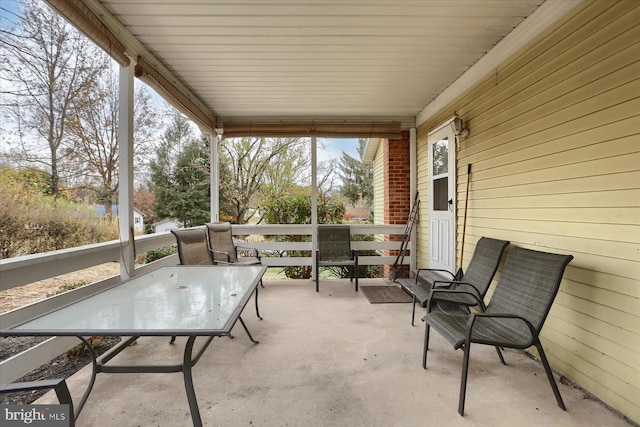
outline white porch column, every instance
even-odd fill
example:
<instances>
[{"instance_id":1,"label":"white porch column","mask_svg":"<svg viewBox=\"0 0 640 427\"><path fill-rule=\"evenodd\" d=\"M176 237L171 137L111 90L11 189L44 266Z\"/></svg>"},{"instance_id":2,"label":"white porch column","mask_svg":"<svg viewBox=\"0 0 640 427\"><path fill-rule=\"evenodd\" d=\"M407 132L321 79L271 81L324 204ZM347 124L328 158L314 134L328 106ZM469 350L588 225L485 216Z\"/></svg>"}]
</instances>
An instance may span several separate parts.
<instances>
[{"instance_id":1,"label":"white porch column","mask_svg":"<svg viewBox=\"0 0 640 427\"><path fill-rule=\"evenodd\" d=\"M410 143L410 191L411 203L413 203L417 189L417 132L416 128L411 128L409 133ZM414 224L410 237L409 247L410 253L410 263L409 265L410 271L415 271L417 267L417 228Z\"/></svg>"},{"instance_id":2,"label":"white porch column","mask_svg":"<svg viewBox=\"0 0 640 427\"><path fill-rule=\"evenodd\" d=\"M219 222L219 149L218 151L219 143L219 137L216 135L208 135L210 143L210 192L211 190L210 199L210 218L211 222Z\"/></svg>"},{"instance_id":3,"label":"white porch column","mask_svg":"<svg viewBox=\"0 0 640 427\"><path fill-rule=\"evenodd\" d=\"M120 277L124 280L134 275L135 259L135 253L133 223L133 132L134 80L134 71L135 63L133 59L128 67L120 67L119 78L119 132L118 136L119 152L119 229L121 249L120 254Z\"/></svg>"},{"instance_id":4,"label":"white porch column","mask_svg":"<svg viewBox=\"0 0 640 427\"><path fill-rule=\"evenodd\" d=\"M312 235L312 279L315 279L318 273L315 268L316 262L316 251L318 247L317 237L318 231L318 203L317 196L318 198L317 177L317 141L316 137L312 137L311 140L311 213Z\"/></svg>"}]
</instances>

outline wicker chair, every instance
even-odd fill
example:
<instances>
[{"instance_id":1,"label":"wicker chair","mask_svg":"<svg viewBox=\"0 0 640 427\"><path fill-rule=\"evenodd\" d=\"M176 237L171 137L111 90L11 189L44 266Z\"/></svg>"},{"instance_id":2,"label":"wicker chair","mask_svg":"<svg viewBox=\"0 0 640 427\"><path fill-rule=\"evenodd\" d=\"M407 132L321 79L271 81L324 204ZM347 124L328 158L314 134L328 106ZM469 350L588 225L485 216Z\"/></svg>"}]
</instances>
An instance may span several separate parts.
<instances>
[{"instance_id":1,"label":"wicker chair","mask_svg":"<svg viewBox=\"0 0 640 427\"><path fill-rule=\"evenodd\" d=\"M231 224L227 222L222 223L207 223L206 225L209 243L209 250L215 264L219 264L260 265L262 261L258 249L234 245ZM260 287L265 288L262 280L260 278Z\"/></svg>"},{"instance_id":2,"label":"wicker chair","mask_svg":"<svg viewBox=\"0 0 640 427\"><path fill-rule=\"evenodd\" d=\"M349 225L320 225L318 229L318 249L316 253L316 292L319 292L319 271L321 267L326 267L337 266L349 268L351 281L355 280L355 291L358 292L358 256L357 251L351 249L351 234Z\"/></svg>"},{"instance_id":3,"label":"wicker chair","mask_svg":"<svg viewBox=\"0 0 640 427\"><path fill-rule=\"evenodd\" d=\"M231 224L227 222L221 223L206 223L209 241L209 248L215 263L229 263L247 265L252 265L261 264L260 254L257 249L239 246L234 245L232 233Z\"/></svg>"},{"instance_id":4,"label":"wicker chair","mask_svg":"<svg viewBox=\"0 0 640 427\"><path fill-rule=\"evenodd\" d=\"M213 265L214 263L209 250L207 239L207 235L204 227L194 227L190 228L176 229L170 230L176 238L179 258L182 265Z\"/></svg>"},{"instance_id":5,"label":"wicker chair","mask_svg":"<svg viewBox=\"0 0 640 427\"><path fill-rule=\"evenodd\" d=\"M470 350L471 343L519 349L526 349L534 345L538 352L559 407L565 409L561 396L539 339L539 335L559 288L564 271L568 263L574 258L570 255L562 255L530 250L516 247L508 253L504 268L491 299L483 313L450 313L439 310L432 311L432 304L444 294L459 292L455 290L433 288L432 296L427 304L427 314L423 319L425 323L425 335L423 353L423 367L426 368L430 329L434 329L453 345L454 349L463 349L464 353L458 412L463 416L465 399ZM501 363L505 364L502 354L498 351Z\"/></svg>"},{"instance_id":6,"label":"wicker chair","mask_svg":"<svg viewBox=\"0 0 640 427\"><path fill-rule=\"evenodd\" d=\"M496 272L504 251L510 242L486 237L482 237L477 243L471 260L466 270L459 279L455 280L453 274L444 270L424 269L419 269L414 279L398 279L399 284L413 297L413 306L411 324L414 325L416 305L417 301L424 307L430 296L433 287L441 287L460 291L456 293L437 294L436 299L441 307L446 307L450 309L454 307L469 307L479 305L484 309L484 298ZM443 275L446 271L448 276Z\"/></svg>"}]
</instances>

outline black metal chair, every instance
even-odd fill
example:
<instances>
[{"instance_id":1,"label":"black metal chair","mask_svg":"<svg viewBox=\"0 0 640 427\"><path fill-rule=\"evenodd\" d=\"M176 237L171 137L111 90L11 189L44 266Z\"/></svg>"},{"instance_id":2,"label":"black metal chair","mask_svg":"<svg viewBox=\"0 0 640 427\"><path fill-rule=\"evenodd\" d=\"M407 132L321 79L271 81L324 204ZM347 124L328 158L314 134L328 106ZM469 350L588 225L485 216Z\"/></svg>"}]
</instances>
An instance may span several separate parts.
<instances>
[{"instance_id":1,"label":"black metal chair","mask_svg":"<svg viewBox=\"0 0 640 427\"><path fill-rule=\"evenodd\" d=\"M441 287L461 291L456 293L438 294L435 298L441 306L451 309L458 307L469 307L479 305L484 311L484 304L483 300L495 275L504 251L510 242L486 237L482 237L478 241L469 265L460 278L456 280L453 274L445 270L421 269L417 271L415 279L398 279L399 284L413 297L413 306L411 324L414 326L416 305L418 301L424 308L429 298L433 287ZM448 277L442 273L448 273Z\"/></svg>"},{"instance_id":2,"label":"black metal chair","mask_svg":"<svg viewBox=\"0 0 640 427\"><path fill-rule=\"evenodd\" d=\"M321 267L347 267L350 272L350 278L352 282L355 279L355 291L358 292L358 256L357 251L351 249L351 234L349 225L323 225L318 226L318 249L316 253L316 292L319 292L319 272Z\"/></svg>"},{"instance_id":3,"label":"black metal chair","mask_svg":"<svg viewBox=\"0 0 640 427\"><path fill-rule=\"evenodd\" d=\"M499 347L526 349L534 345L538 352L559 407L566 410L539 338L539 335L559 288L564 271L573 256L548 253L515 247L507 255L505 265L490 301L483 313L453 313L440 310L432 310L432 304L439 298L446 294L461 293L457 290L434 288L427 304L427 314L423 319L425 323L425 335L423 353L423 367L426 368L430 329L434 329L453 345L454 349L463 349L464 353L458 412L464 416L464 408L469 360L471 343L490 345L496 347L501 363L505 364Z\"/></svg>"},{"instance_id":4,"label":"black metal chair","mask_svg":"<svg viewBox=\"0 0 640 427\"><path fill-rule=\"evenodd\" d=\"M71 427L75 427L75 420L78 414L74 412L74 407L72 398L65 379L51 379L49 380L41 380L29 382L12 383L7 385L0 386L0 394L28 391L44 390L53 389L55 392L60 404L64 404L69 405L69 413L70 417L67 425Z\"/></svg>"}]
</instances>

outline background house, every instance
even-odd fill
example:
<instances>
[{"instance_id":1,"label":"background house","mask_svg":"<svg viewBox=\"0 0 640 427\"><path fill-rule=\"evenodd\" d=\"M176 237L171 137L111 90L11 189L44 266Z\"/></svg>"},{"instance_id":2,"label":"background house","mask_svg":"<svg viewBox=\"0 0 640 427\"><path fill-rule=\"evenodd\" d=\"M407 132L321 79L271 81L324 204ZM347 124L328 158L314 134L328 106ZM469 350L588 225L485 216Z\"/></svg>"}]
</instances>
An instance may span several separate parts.
<instances>
[{"instance_id":1,"label":"background house","mask_svg":"<svg viewBox=\"0 0 640 427\"><path fill-rule=\"evenodd\" d=\"M169 231L173 229L183 228L183 225L178 221L174 219L165 219L163 220L158 222L154 224L154 231L155 233L159 233Z\"/></svg>"},{"instance_id":2,"label":"background house","mask_svg":"<svg viewBox=\"0 0 640 427\"><path fill-rule=\"evenodd\" d=\"M135 232L144 233L144 214L134 207L133 218L133 226ZM95 205L94 210L97 216L104 217L107 211L105 205ZM112 217L117 218L119 213L118 205L112 205L111 208Z\"/></svg>"}]
</instances>

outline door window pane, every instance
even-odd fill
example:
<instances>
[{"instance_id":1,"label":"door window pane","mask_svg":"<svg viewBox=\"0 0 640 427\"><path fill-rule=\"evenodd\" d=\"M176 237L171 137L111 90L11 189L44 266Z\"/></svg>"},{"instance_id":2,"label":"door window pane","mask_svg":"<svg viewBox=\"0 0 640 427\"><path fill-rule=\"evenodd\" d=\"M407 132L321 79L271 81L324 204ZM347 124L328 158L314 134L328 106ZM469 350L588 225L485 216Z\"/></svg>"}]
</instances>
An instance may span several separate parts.
<instances>
[{"instance_id":1,"label":"door window pane","mask_svg":"<svg viewBox=\"0 0 640 427\"><path fill-rule=\"evenodd\" d=\"M444 211L448 210L448 177L436 179L433 180L433 209L436 211Z\"/></svg>"},{"instance_id":2,"label":"door window pane","mask_svg":"<svg viewBox=\"0 0 640 427\"><path fill-rule=\"evenodd\" d=\"M448 172L448 138L444 138L432 144L433 148L433 177Z\"/></svg>"}]
</instances>

